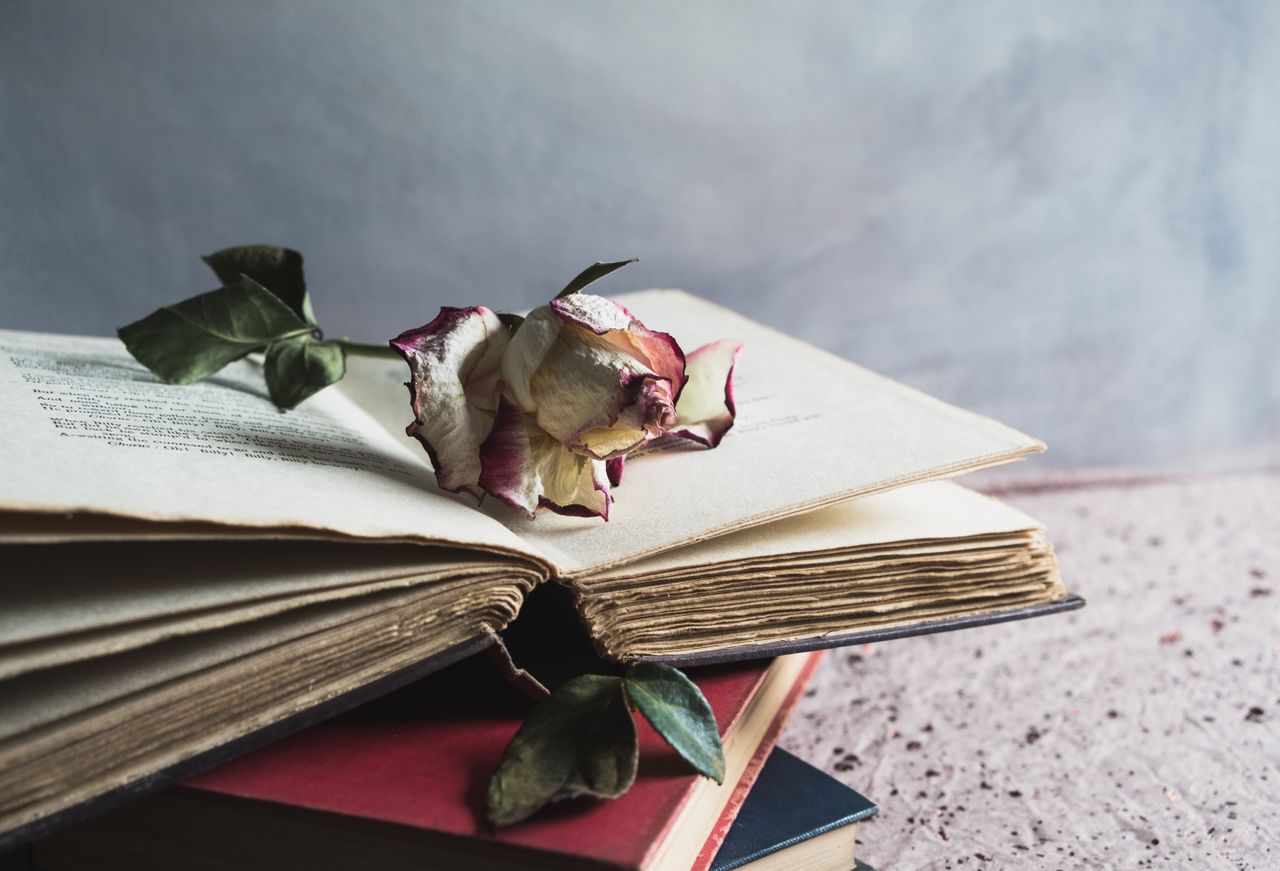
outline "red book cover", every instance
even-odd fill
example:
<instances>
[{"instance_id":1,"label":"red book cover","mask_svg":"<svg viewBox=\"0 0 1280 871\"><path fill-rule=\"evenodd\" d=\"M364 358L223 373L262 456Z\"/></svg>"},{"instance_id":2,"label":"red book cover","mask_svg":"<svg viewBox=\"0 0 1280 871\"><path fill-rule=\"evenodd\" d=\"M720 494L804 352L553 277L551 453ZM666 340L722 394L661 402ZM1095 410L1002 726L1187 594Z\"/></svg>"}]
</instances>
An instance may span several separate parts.
<instances>
[{"instance_id":1,"label":"red book cover","mask_svg":"<svg viewBox=\"0 0 1280 871\"><path fill-rule=\"evenodd\" d=\"M407 826L448 835L491 840L514 847L569 855L622 868L645 868L692 796L700 779L637 714L641 766L634 787L624 796L610 802L581 797L554 805L524 822L490 833L483 822L484 795L490 775L531 704L509 689L495 673L455 667L365 707L303 731L185 782L188 788ZM704 668L690 674L711 703L723 735L737 726L754 694L762 687L771 659ZM822 654L808 654L796 679L783 689L785 697L736 786L728 786L732 794L694 868L706 868Z\"/></svg>"}]
</instances>

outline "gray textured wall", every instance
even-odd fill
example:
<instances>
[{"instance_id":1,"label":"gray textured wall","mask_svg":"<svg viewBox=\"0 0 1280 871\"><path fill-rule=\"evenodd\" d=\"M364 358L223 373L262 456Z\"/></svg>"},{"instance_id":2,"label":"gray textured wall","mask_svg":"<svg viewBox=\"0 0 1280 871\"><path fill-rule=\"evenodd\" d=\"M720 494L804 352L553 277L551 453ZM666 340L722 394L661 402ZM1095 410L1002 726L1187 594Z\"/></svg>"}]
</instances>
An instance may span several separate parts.
<instances>
[{"instance_id":1,"label":"gray textured wall","mask_svg":"<svg viewBox=\"0 0 1280 871\"><path fill-rule=\"evenodd\" d=\"M677 285L717 299L858 361L1043 436L1057 466L1280 465L1280 5L1268 2L998 3L571 3L215 2L0 0L0 325L99 334L171 300L212 287L196 255L236 242L277 241L304 250L321 320L332 331L376 341L429 318L440 303L536 304L588 261L642 255L606 289Z\"/></svg>"}]
</instances>

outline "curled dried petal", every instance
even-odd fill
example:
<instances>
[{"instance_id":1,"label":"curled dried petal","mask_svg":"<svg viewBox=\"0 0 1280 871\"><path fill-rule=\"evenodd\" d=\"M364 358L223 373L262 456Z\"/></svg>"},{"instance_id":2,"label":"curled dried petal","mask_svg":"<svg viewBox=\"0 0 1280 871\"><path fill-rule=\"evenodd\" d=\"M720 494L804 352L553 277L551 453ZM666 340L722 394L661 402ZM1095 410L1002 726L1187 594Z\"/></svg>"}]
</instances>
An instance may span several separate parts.
<instances>
[{"instance_id":1,"label":"curled dried petal","mask_svg":"<svg viewBox=\"0 0 1280 871\"><path fill-rule=\"evenodd\" d=\"M616 487L620 486L624 470L626 457L624 456L619 456L606 461L606 470L609 481L612 487Z\"/></svg>"},{"instance_id":2,"label":"curled dried petal","mask_svg":"<svg viewBox=\"0 0 1280 871\"><path fill-rule=\"evenodd\" d=\"M687 362L688 379L676 407L677 421L670 434L692 440L710 448L716 447L726 433L733 425L736 412L733 393L733 376L736 363L743 346L741 342L726 339L706 344L688 355Z\"/></svg>"},{"instance_id":3,"label":"curled dried petal","mask_svg":"<svg viewBox=\"0 0 1280 871\"><path fill-rule=\"evenodd\" d=\"M668 380L673 386L673 394L678 396L685 380L685 355L677 342L670 334L649 329L626 308L613 300L588 294L576 294L565 298L553 300L550 306L564 322L575 324L605 338L622 350L631 352L653 373Z\"/></svg>"},{"instance_id":4,"label":"curled dried petal","mask_svg":"<svg viewBox=\"0 0 1280 871\"><path fill-rule=\"evenodd\" d=\"M506 347L501 364L501 376L507 392L523 412L532 413L536 411L536 405L532 395L531 382L534 374L541 365L559 336L563 322L551 309L548 304L533 309L524 319Z\"/></svg>"},{"instance_id":5,"label":"curled dried petal","mask_svg":"<svg viewBox=\"0 0 1280 871\"><path fill-rule=\"evenodd\" d=\"M632 378L625 390L630 397L627 404L614 422L606 426L594 427L580 431L573 443L574 447L596 459L610 459L625 455L643 444L664 434L677 421L670 383L665 379L647 375Z\"/></svg>"},{"instance_id":6,"label":"curled dried petal","mask_svg":"<svg viewBox=\"0 0 1280 871\"><path fill-rule=\"evenodd\" d=\"M480 447L481 474L479 481L484 490L532 519L538 507L545 507L557 513L578 516L597 516L607 520L611 496L604 462L571 452L544 431L510 399L503 395L491 431Z\"/></svg>"},{"instance_id":7,"label":"curled dried petal","mask_svg":"<svg viewBox=\"0 0 1280 871\"><path fill-rule=\"evenodd\" d=\"M575 293L532 311L513 337L502 364L503 379L512 398L524 412L534 415L539 426L569 449L597 460L624 454L664 433L675 421L674 403L684 382L684 357L678 345L669 335L648 330L623 307L605 298Z\"/></svg>"},{"instance_id":8,"label":"curled dried petal","mask_svg":"<svg viewBox=\"0 0 1280 871\"><path fill-rule=\"evenodd\" d=\"M407 331L389 342L404 358L412 371L409 386L414 420L405 431L420 441L430 456L440 487L451 492L467 492L481 499L479 446L492 427L500 392L499 367L510 336L495 313L484 307L453 308L444 306L433 321L415 330Z\"/></svg>"}]
</instances>

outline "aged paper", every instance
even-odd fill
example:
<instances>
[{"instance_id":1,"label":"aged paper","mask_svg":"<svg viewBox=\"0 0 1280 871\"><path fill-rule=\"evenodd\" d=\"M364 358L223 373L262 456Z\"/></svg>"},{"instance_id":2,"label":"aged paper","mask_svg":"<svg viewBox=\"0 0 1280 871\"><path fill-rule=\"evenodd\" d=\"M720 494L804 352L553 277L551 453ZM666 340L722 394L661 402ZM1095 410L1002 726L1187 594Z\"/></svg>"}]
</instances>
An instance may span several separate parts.
<instances>
[{"instance_id":1,"label":"aged paper","mask_svg":"<svg viewBox=\"0 0 1280 871\"><path fill-rule=\"evenodd\" d=\"M12 679L0 734L21 736L0 741L0 830L12 829L121 785L164 771L182 760L227 743L354 689L395 673L504 625L515 613L529 584L495 578L484 584L455 587L444 601L435 585L406 592L397 591L324 608L328 629L315 632L316 619L285 615L225 630L235 637L219 640L201 635L134 651L142 660L130 662L132 653ZM23 693L35 680L36 693Z\"/></svg>"},{"instance_id":2,"label":"aged paper","mask_svg":"<svg viewBox=\"0 0 1280 871\"><path fill-rule=\"evenodd\" d=\"M0 331L0 459L0 507L7 512L45 513L92 512L163 522L197 521L250 529L306 528L354 537L410 539L516 553L528 550L511 533L453 497L441 493L406 439L394 439L338 391L325 390L288 414L277 411L266 398L259 368L251 360L236 362L205 382L184 386L164 385L129 357L116 340Z\"/></svg>"},{"instance_id":3,"label":"aged paper","mask_svg":"<svg viewBox=\"0 0 1280 871\"><path fill-rule=\"evenodd\" d=\"M395 578L417 577L432 578L488 573L532 572L520 562L460 551L429 549L414 545L370 545L316 541L301 549L286 541L185 541L181 542L71 542L52 548L41 546L3 548L6 574L0 620L0 656L9 645L229 605L302 595L330 588L354 586Z\"/></svg>"},{"instance_id":4,"label":"aged paper","mask_svg":"<svg viewBox=\"0 0 1280 871\"><path fill-rule=\"evenodd\" d=\"M7 574L0 617L0 679L42 668L117 653L184 635L215 630L323 602L364 596L383 590L473 579L479 584L503 575L524 576L536 583L538 573L524 561L410 545L368 545L315 541L305 548L284 541L196 542L73 542L54 547L10 547L2 550Z\"/></svg>"},{"instance_id":5,"label":"aged paper","mask_svg":"<svg viewBox=\"0 0 1280 871\"><path fill-rule=\"evenodd\" d=\"M598 574L600 579L677 573L680 568L702 573L711 567L726 564L729 572L745 563L767 560L791 569L804 564L789 558L828 553L839 559L850 551L872 547L883 553L912 553L908 545L925 542L928 549L954 553L953 542L1012 535L1043 529L1037 521L1011 507L947 480L915 484L778 521L760 528L746 529ZM889 551L883 546L892 544L900 545Z\"/></svg>"},{"instance_id":6,"label":"aged paper","mask_svg":"<svg viewBox=\"0 0 1280 871\"><path fill-rule=\"evenodd\" d=\"M443 580L406 590L392 589L347 600L323 602L295 612L286 612L258 620L168 640L112 656L77 662L12 678L5 683L5 717L0 719L0 754L5 750L4 739L157 686L180 686L184 679L225 663L296 640L311 638L320 643L327 632L339 632L359 620L381 614L388 616L379 632L393 636L404 631L398 624L394 612L406 602L429 602L439 612L414 630L424 643L433 641L430 620L444 624L456 619L479 626L486 607L509 618L518 611L519 594L531 587L527 579L492 576L487 578ZM288 673L307 671L305 662L277 663L277 677L283 681ZM354 662L363 658L363 643L358 637L349 652ZM468 600L472 608L449 607Z\"/></svg>"}]
</instances>

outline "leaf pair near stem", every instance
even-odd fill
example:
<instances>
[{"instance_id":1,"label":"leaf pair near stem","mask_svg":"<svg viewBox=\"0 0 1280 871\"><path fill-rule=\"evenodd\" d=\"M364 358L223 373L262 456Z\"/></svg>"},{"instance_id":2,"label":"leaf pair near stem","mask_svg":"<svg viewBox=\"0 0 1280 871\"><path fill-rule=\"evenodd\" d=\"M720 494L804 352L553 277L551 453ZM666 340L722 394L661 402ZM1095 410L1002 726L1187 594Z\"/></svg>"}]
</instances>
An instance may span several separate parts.
<instances>
[{"instance_id":1,"label":"leaf pair near stem","mask_svg":"<svg viewBox=\"0 0 1280 871\"><path fill-rule=\"evenodd\" d=\"M536 705L504 752L487 790L486 813L491 826L504 826L523 820L551 802L584 795L615 799L627 791L635 780L638 763L638 742L632 709L638 709L669 745L699 773L722 784L725 774L725 761L719 732L712 710L698 687L677 669L658 663L642 663L632 666L624 676L584 675L568 681Z\"/></svg>"},{"instance_id":2,"label":"leaf pair near stem","mask_svg":"<svg viewBox=\"0 0 1280 871\"><path fill-rule=\"evenodd\" d=\"M341 341L323 341L305 284L301 254L278 246L252 245L227 248L203 258L224 286L158 310L144 318L119 329L118 334L132 356L165 381L182 385L203 379L252 352L265 350L264 373L271 401L280 409L291 409L316 392L341 379L346 372L346 348Z\"/></svg>"}]
</instances>

